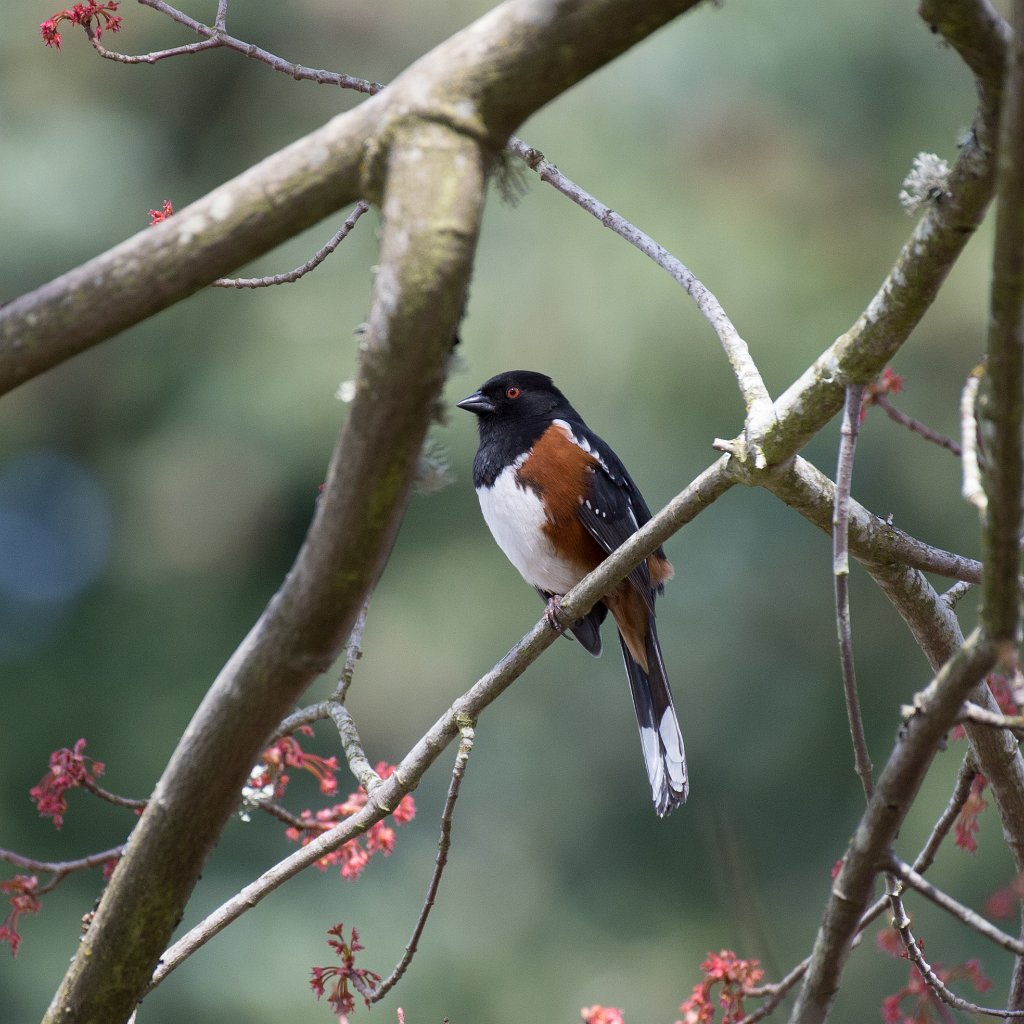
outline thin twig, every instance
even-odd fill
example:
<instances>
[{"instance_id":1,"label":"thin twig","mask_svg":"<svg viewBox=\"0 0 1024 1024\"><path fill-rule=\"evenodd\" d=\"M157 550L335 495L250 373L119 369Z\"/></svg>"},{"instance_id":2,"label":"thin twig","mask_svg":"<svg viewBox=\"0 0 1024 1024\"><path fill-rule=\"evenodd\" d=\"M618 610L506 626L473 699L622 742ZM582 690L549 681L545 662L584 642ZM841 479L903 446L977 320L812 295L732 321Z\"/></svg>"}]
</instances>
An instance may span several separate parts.
<instances>
[{"instance_id":1,"label":"thin twig","mask_svg":"<svg viewBox=\"0 0 1024 1024\"><path fill-rule=\"evenodd\" d=\"M272 817L293 828L304 830L310 827L311 822L294 814L276 802L266 799L259 799L254 804L255 808L263 811Z\"/></svg>"},{"instance_id":2,"label":"thin twig","mask_svg":"<svg viewBox=\"0 0 1024 1024\"><path fill-rule=\"evenodd\" d=\"M69 874L83 870L88 870L105 865L108 861L120 859L124 851L125 843L113 848L73 860L63 861L45 861L27 857L5 849L0 849L0 860L4 861L24 870L54 875L49 881L35 890L36 895L43 895L53 890Z\"/></svg>"},{"instance_id":3,"label":"thin twig","mask_svg":"<svg viewBox=\"0 0 1024 1024\"><path fill-rule=\"evenodd\" d=\"M973 751L968 751L961 763L952 793L946 807L934 826L928 839L912 865L919 874L925 872L933 863L939 847L950 831L968 799L973 781L977 771Z\"/></svg>"},{"instance_id":4,"label":"thin twig","mask_svg":"<svg viewBox=\"0 0 1024 1024\"><path fill-rule=\"evenodd\" d=\"M755 1024L769 1015L775 1010L789 992L801 979L809 964L809 956L791 970L786 976L776 983L751 988L746 990L746 994L754 998L767 997L765 1002L756 1010L741 1019L737 1024Z\"/></svg>"},{"instance_id":5,"label":"thin twig","mask_svg":"<svg viewBox=\"0 0 1024 1024\"><path fill-rule=\"evenodd\" d=\"M940 434L924 424L895 407L885 394L877 394L872 397L874 403L885 411L891 420L903 426L927 440L949 451L959 458L962 454L962 446L955 441Z\"/></svg>"},{"instance_id":6,"label":"thin twig","mask_svg":"<svg viewBox=\"0 0 1024 1024\"><path fill-rule=\"evenodd\" d=\"M279 862L217 908L165 951L146 991L151 991L181 964L235 920L253 908L292 877L361 834L392 811L404 795L413 791L426 771L468 720L474 720L558 638L544 615L530 631L493 667L449 708L406 755L394 772L371 791L363 808ZM570 623L581 617L619 580L670 536L725 493L735 482L727 459L716 461L562 599L561 611Z\"/></svg>"},{"instance_id":7,"label":"thin twig","mask_svg":"<svg viewBox=\"0 0 1024 1024\"><path fill-rule=\"evenodd\" d=\"M271 743L285 736L291 735L300 729L326 719L330 717L329 700L322 700L306 707L299 709L281 721L271 738Z\"/></svg>"},{"instance_id":8,"label":"thin twig","mask_svg":"<svg viewBox=\"0 0 1024 1024\"><path fill-rule=\"evenodd\" d=\"M981 481L978 447L978 439L976 407L981 378L984 374L984 366L977 366L967 378L961 394L960 408L962 451L962 496L983 513L988 503Z\"/></svg>"},{"instance_id":9,"label":"thin twig","mask_svg":"<svg viewBox=\"0 0 1024 1024\"><path fill-rule=\"evenodd\" d=\"M345 705L332 699L328 704L329 713L337 728L346 760L353 775L368 793L381 783L381 778L370 763L362 745L355 722Z\"/></svg>"},{"instance_id":10,"label":"thin twig","mask_svg":"<svg viewBox=\"0 0 1024 1024\"><path fill-rule=\"evenodd\" d=\"M983 917L933 885L924 878L908 864L894 854L889 859L889 868L908 886L963 923L1006 951L1024 956L1024 942L1002 931Z\"/></svg>"},{"instance_id":11,"label":"thin twig","mask_svg":"<svg viewBox=\"0 0 1024 1024\"><path fill-rule=\"evenodd\" d=\"M859 429L861 408L864 389L862 385L851 384L847 388L837 466L832 535L833 543L833 566L838 638L845 701L854 755L855 770L860 778L866 798L870 800L873 791L872 766L867 746L858 694L854 661L849 599L849 534L850 496L854 459Z\"/></svg>"},{"instance_id":12,"label":"thin twig","mask_svg":"<svg viewBox=\"0 0 1024 1024\"><path fill-rule=\"evenodd\" d=\"M338 703L344 703L353 679L357 661L362 657L362 639L366 625L369 605L372 595L372 591L367 597L352 629L346 648L346 656L343 668L331 700Z\"/></svg>"},{"instance_id":13,"label":"thin twig","mask_svg":"<svg viewBox=\"0 0 1024 1024\"><path fill-rule=\"evenodd\" d=\"M765 429L764 417L771 417L771 398L747 345L716 297L685 265L651 237L592 196L566 176L539 151L513 136L506 147L536 172L541 180L549 184L647 256L673 277L693 300L718 337L733 369L748 412L748 420Z\"/></svg>"},{"instance_id":14,"label":"thin twig","mask_svg":"<svg viewBox=\"0 0 1024 1024\"><path fill-rule=\"evenodd\" d=\"M147 805L148 801L144 799L138 799L123 797L113 793L100 786L92 779L87 776L81 780L82 787L105 801L114 805L134 810L144 810Z\"/></svg>"},{"instance_id":15,"label":"thin twig","mask_svg":"<svg viewBox=\"0 0 1024 1024\"><path fill-rule=\"evenodd\" d=\"M252 289L294 282L320 265L330 254L334 252L355 226L359 218L369 210L369 203L360 199L350 215L330 240L302 265L288 272L269 276L254 278L219 278L212 283L212 287L229 288L248 288Z\"/></svg>"},{"instance_id":16,"label":"thin twig","mask_svg":"<svg viewBox=\"0 0 1024 1024\"><path fill-rule=\"evenodd\" d=\"M1007 729L1019 736L1024 729L1024 715L1007 715L988 710L969 701L964 704L961 721L971 721L984 726Z\"/></svg>"},{"instance_id":17,"label":"thin twig","mask_svg":"<svg viewBox=\"0 0 1024 1024\"><path fill-rule=\"evenodd\" d=\"M373 784L380 779L369 765L361 746L354 722L344 708L343 704L354 675L356 663L362 654L361 643L366 624L371 594L366 598L347 641L345 663L334 692L331 697L298 710L284 719L276 729L273 740L289 735L301 728L329 718L333 720L342 736L343 746L347 735L352 746L352 753L345 747L350 767L358 781L366 787L366 782Z\"/></svg>"},{"instance_id":18,"label":"thin twig","mask_svg":"<svg viewBox=\"0 0 1024 1024\"><path fill-rule=\"evenodd\" d=\"M306 80L340 87L371 95L384 88L381 84L350 76L306 67L289 62L261 48L229 35L226 30L227 7L223 2L219 3L217 20L214 26L203 24L161 0L137 0L140 4L163 14L206 40L206 45L196 44L175 50L187 53L197 52L199 48L223 47L264 63L296 80ZM109 58L126 63L151 63L164 57L178 55L173 51L161 51L133 58L122 54L109 54Z\"/></svg>"},{"instance_id":19,"label":"thin twig","mask_svg":"<svg viewBox=\"0 0 1024 1024\"><path fill-rule=\"evenodd\" d=\"M925 844L915 859L912 869L919 876L931 866L939 846L950 830L969 794L975 771L973 767L973 753L969 752L962 763L953 792L948 803ZM755 1024L773 1012L796 983L800 981L810 964L810 956L798 963L780 982L749 990L751 996L768 995L768 1002L736 1024ZM862 915L857 931L858 938L881 915L889 904L888 896L881 896Z\"/></svg>"},{"instance_id":20,"label":"thin twig","mask_svg":"<svg viewBox=\"0 0 1024 1024\"><path fill-rule=\"evenodd\" d=\"M888 897L893 913L893 926L899 933L908 958L913 962L933 993L945 1004L965 1012L1003 1018L1017 1018L1024 1017L1024 1010L1009 1010L1005 1008L986 1008L962 998L951 991L935 972L924 956L920 944L911 931L911 922L902 901L900 883L896 882L890 889Z\"/></svg>"},{"instance_id":21,"label":"thin twig","mask_svg":"<svg viewBox=\"0 0 1024 1024\"><path fill-rule=\"evenodd\" d=\"M447 863L451 842L452 819L456 802L474 741L474 729L469 723L460 728L461 738L453 769L449 788L440 823L440 836L434 870L427 890L424 902L409 942L401 959L392 972L380 985L369 999L371 1003L379 1001L394 987L404 974L415 954L429 915L434 905L442 874Z\"/></svg>"},{"instance_id":22,"label":"thin twig","mask_svg":"<svg viewBox=\"0 0 1024 1024\"><path fill-rule=\"evenodd\" d=\"M108 49L100 41L91 25L86 27L86 32L91 44L99 56L118 63L130 65L135 64L153 64L165 59L192 54L221 47L223 44L219 38L211 37L201 41L143 54L134 55Z\"/></svg>"},{"instance_id":23,"label":"thin twig","mask_svg":"<svg viewBox=\"0 0 1024 1024\"><path fill-rule=\"evenodd\" d=\"M968 581L960 580L939 596L950 610L954 609L959 602L973 589L976 584Z\"/></svg>"}]
</instances>

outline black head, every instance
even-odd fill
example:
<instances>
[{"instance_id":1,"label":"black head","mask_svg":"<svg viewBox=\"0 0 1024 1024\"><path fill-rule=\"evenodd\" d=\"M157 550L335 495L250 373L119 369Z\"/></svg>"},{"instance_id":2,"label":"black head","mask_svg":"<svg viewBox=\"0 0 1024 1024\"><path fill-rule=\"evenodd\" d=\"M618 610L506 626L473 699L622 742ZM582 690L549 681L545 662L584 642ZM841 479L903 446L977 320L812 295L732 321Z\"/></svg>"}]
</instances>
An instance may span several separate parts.
<instances>
[{"instance_id":1,"label":"black head","mask_svg":"<svg viewBox=\"0 0 1024 1024\"><path fill-rule=\"evenodd\" d=\"M486 423L497 424L501 422L524 422L530 420L549 420L556 418L579 419L578 415L565 397L547 375L531 371L515 370L499 374L486 381L476 392L457 403L457 407L472 412L479 417L481 428Z\"/></svg>"}]
</instances>

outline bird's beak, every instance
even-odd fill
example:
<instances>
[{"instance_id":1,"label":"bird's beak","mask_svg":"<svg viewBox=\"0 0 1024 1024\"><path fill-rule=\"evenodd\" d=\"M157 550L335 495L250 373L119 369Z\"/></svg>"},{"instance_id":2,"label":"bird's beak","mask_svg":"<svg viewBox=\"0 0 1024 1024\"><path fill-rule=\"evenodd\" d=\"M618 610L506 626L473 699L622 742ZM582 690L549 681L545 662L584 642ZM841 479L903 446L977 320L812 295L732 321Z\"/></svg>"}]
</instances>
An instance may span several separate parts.
<instances>
[{"instance_id":1,"label":"bird's beak","mask_svg":"<svg viewBox=\"0 0 1024 1024\"><path fill-rule=\"evenodd\" d=\"M495 411L495 406L492 400L483 394L480 390L457 403L457 407L474 413L478 415Z\"/></svg>"}]
</instances>

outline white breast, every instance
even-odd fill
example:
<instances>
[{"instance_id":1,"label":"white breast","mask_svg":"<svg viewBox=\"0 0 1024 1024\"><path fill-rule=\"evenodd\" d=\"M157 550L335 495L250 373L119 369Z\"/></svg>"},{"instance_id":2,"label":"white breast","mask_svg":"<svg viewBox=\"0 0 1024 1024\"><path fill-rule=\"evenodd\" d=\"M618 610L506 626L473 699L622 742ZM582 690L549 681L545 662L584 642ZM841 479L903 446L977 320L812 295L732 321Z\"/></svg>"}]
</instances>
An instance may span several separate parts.
<instances>
[{"instance_id":1,"label":"white breast","mask_svg":"<svg viewBox=\"0 0 1024 1024\"><path fill-rule=\"evenodd\" d=\"M543 531L546 519L542 503L534 490L517 485L514 465L506 468L497 478L492 487L478 489L478 496L484 518L495 540L507 557L528 583L549 593L563 595L583 577L569 564L557 557Z\"/></svg>"}]
</instances>

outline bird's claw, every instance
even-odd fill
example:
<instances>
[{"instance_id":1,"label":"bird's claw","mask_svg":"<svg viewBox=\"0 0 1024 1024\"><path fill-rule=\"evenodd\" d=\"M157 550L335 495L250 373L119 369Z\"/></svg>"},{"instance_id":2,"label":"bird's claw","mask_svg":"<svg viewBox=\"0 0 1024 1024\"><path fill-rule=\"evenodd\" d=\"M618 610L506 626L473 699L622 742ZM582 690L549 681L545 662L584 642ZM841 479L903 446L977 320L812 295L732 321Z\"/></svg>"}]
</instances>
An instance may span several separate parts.
<instances>
[{"instance_id":1,"label":"bird's claw","mask_svg":"<svg viewBox=\"0 0 1024 1024\"><path fill-rule=\"evenodd\" d=\"M557 615L560 609L561 597L558 595L553 595L547 602L544 614L544 618L549 627L559 634L565 636L565 628L558 620Z\"/></svg>"}]
</instances>

